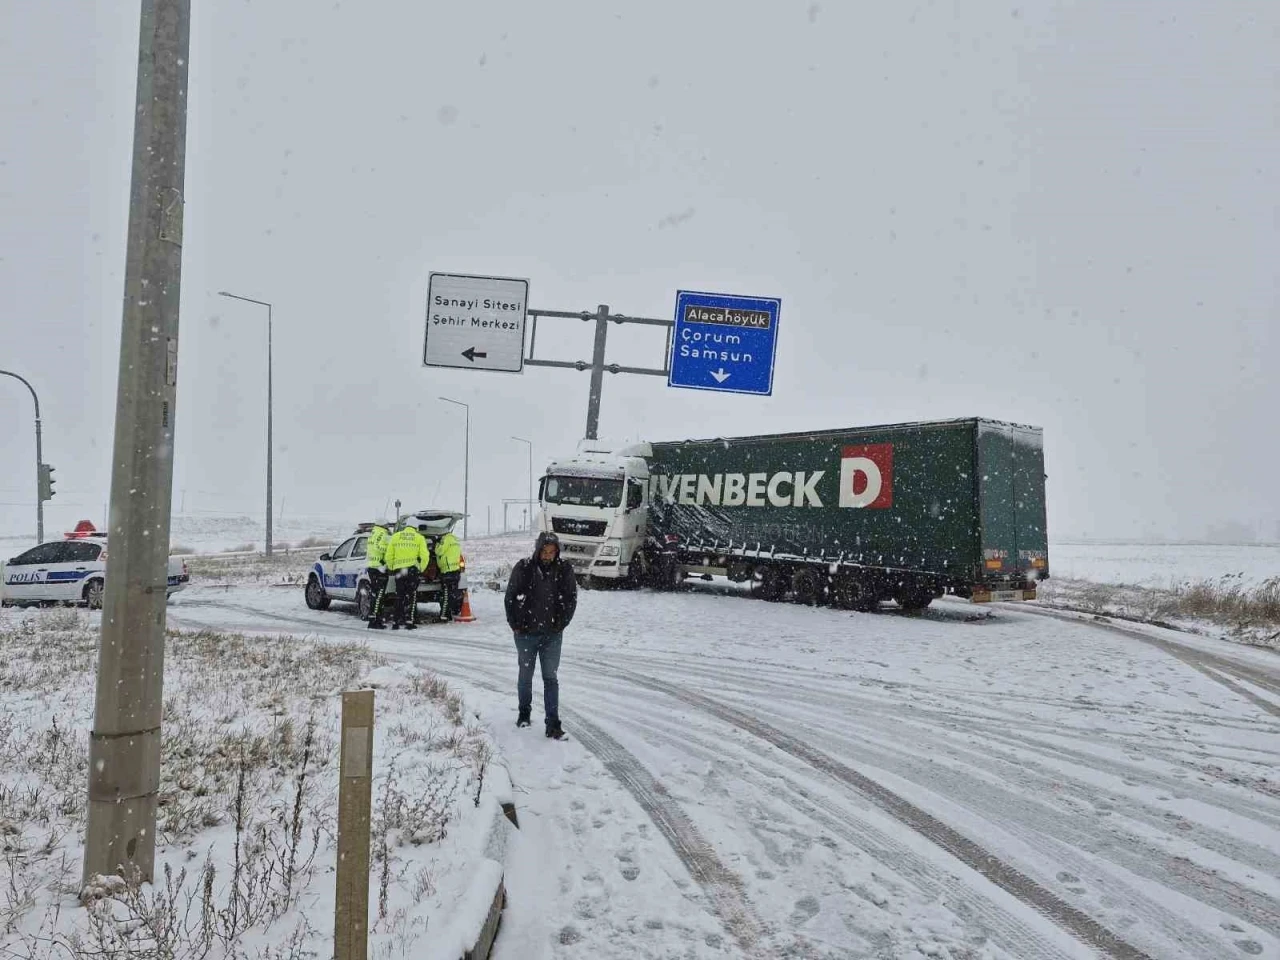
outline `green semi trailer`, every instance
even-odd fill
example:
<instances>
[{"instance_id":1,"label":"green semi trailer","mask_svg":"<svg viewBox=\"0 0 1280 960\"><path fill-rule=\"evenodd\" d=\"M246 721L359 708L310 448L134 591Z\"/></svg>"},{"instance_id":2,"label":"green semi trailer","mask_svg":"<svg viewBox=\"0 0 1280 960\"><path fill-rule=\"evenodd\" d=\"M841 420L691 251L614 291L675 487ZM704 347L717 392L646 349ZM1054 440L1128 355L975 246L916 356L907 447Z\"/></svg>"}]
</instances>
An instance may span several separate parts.
<instances>
[{"instance_id":1,"label":"green semi trailer","mask_svg":"<svg viewBox=\"0 0 1280 960\"><path fill-rule=\"evenodd\" d=\"M722 575L739 582L753 581L761 596L866 610L890 598L906 609L920 609L946 593L980 602L1035 599L1037 582L1049 576L1042 430L979 418L749 437L652 443L625 451L647 465L647 540L632 562L633 572L669 587L688 575Z\"/></svg>"}]
</instances>

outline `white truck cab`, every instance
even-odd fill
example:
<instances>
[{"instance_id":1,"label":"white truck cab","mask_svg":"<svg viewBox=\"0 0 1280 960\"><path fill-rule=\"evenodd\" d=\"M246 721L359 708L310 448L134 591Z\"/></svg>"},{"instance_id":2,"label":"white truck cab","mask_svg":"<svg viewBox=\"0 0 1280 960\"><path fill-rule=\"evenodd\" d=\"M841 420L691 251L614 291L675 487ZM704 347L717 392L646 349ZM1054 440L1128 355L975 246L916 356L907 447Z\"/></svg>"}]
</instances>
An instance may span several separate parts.
<instances>
[{"instance_id":1,"label":"white truck cab","mask_svg":"<svg viewBox=\"0 0 1280 960\"><path fill-rule=\"evenodd\" d=\"M642 548L648 535L649 471L645 456L647 444L614 449L612 445L595 441L582 441L575 456L550 462L540 482L538 530L556 532L561 542L562 554L578 576L617 580L642 578L645 574Z\"/></svg>"}]
</instances>

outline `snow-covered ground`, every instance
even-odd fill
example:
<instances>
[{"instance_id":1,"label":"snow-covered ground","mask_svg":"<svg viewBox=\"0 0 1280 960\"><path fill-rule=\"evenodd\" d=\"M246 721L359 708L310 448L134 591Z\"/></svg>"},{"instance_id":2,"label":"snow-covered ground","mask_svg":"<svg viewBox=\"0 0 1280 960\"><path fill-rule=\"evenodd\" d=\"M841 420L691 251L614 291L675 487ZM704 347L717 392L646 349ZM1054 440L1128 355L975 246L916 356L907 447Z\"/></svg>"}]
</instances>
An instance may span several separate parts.
<instances>
[{"instance_id":1,"label":"snow-covered ground","mask_svg":"<svg viewBox=\"0 0 1280 960\"><path fill-rule=\"evenodd\" d=\"M510 904L498 942L498 958L579 956L1188 957L1275 955L1280 936L1280 662L1274 655L1150 629L1145 640L1101 624L1048 618L1017 607L987 611L945 602L923 617L857 614L767 604L709 588L674 595L584 590L560 671L568 743L548 743L537 730L514 729L514 655L498 592L473 593L478 622L375 638L374 648L391 657L425 663L467 687L509 764L522 823L507 865ZM253 587L204 592L197 586L173 602L171 623L272 635L281 630L342 639L369 636L348 611L308 612L298 591ZM477 582L523 552L522 540L471 550Z\"/></svg>"},{"instance_id":2,"label":"snow-covered ground","mask_svg":"<svg viewBox=\"0 0 1280 960\"><path fill-rule=\"evenodd\" d=\"M5 878L0 887L0 955L8 957L263 957L327 955L332 950L340 698L342 689L376 688L370 938L373 954L455 960L474 943L494 898L509 829L500 805L510 799L510 782L478 717L458 692L420 664L386 661L360 645L274 638L268 648L255 639L207 631L172 634L166 648L165 728L157 839L156 885L136 887L113 878L92 885L98 898L89 910L76 904L83 848L88 729L92 723L98 618L78 611L54 610L0 615L0 685L5 709L0 724L0 825Z\"/></svg>"},{"instance_id":3,"label":"snow-covered ground","mask_svg":"<svg viewBox=\"0 0 1280 960\"><path fill-rule=\"evenodd\" d=\"M395 661L427 665L455 684L481 717L510 771L521 827L507 850L508 908L494 955L502 960L548 957L772 957L991 958L1277 956L1280 941L1280 658L1273 653L1152 628L1099 622L1027 606L978 607L943 601L922 616L853 613L764 603L707 584L676 594L585 590L565 643L560 682L567 743L546 741L538 728L515 729L515 658L499 592L479 588L525 551L528 539L512 536L468 544L476 622L373 637L371 649ZM319 614L305 609L300 588L241 583L206 588L197 583L169 606L172 628L237 630L271 645L281 633L337 642L371 637L343 604Z\"/></svg>"},{"instance_id":4,"label":"snow-covered ground","mask_svg":"<svg viewBox=\"0 0 1280 960\"><path fill-rule=\"evenodd\" d=\"M1114 584L1167 588L1194 581L1216 581L1225 576L1235 577L1241 586L1251 586L1280 575L1280 544L1256 545L1166 544L1052 542L1050 549L1051 569L1054 577Z\"/></svg>"}]
</instances>

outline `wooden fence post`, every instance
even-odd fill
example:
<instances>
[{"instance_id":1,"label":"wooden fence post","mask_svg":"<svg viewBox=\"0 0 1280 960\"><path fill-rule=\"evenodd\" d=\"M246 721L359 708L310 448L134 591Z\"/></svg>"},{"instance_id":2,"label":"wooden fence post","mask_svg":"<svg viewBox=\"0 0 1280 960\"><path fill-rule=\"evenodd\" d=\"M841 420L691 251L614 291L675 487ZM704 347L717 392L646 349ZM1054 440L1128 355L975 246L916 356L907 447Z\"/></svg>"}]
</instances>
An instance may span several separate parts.
<instances>
[{"instance_id":1,"label":"wooden fence post","mask_svg":"<svg viewBox=\"0 0 1280 960\"><path fill-rule=\"evenodd\" d=\"M338 825L338 852L336 882L335 935L335 960L368 960L368 938L374 700L373 690L343 692Z\"/></svg>"}]
</instances>

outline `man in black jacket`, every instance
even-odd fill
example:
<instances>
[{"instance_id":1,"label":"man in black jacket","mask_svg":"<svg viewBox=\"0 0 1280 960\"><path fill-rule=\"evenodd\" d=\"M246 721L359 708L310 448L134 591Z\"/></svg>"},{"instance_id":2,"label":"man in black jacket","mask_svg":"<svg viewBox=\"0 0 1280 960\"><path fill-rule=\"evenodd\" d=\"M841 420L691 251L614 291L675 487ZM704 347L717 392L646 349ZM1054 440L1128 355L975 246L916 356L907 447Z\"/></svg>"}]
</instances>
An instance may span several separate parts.
<instances>
[{"instance_id":1,"label":"man in black jacket","mask_svg":"<svg viewBox=\"0 0 1280 960\"><path fill-rule=\"evenodd\" d=\"M544 703L546 718L546 736L561 740L564 734L558 715L558 685L557 672L560 659L563 632L573 618L577 600L577 584L571 565L560 557L560 543L555 533L545 532L538 535L532 557L519 560L511 574L505 596L506 617L513 632L518 655L518 727L529 727L532 703L532 684L535 661L540 660L544 689Z\"/></svg>"}]
</instances>

